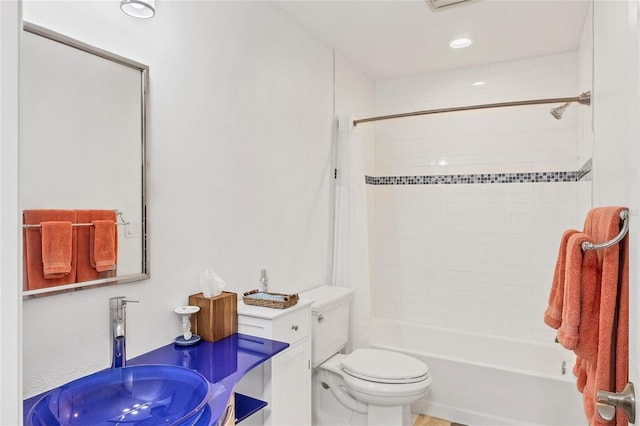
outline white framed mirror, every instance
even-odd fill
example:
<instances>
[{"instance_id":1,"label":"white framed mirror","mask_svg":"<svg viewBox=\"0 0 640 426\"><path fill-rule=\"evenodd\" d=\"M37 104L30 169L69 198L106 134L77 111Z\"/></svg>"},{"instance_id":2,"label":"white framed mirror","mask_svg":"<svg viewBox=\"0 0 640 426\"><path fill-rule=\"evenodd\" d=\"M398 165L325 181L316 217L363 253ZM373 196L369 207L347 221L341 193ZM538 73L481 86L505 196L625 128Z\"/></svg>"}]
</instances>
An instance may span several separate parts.
<instances>
[{"instance_id":1,"label":"white framed mirror","mask_svg":"<svg viewBox=\"0 0 640 426\"><path fill-rule=\"evenodd\" d=\"M148 66L81 42L39 26L24 22L21 73L22 134L21 143L21 204L23 212L23 249L24 275L23 296L27 298L97 286L136 281L149 278L146 212L146 100L148 93ZM46 222L72 222L71 272L52 275L42 271L42 257L48 255L42 224ZM89 258L87 247L91 246L91 257L102 241L94 220L112 218L114 223L109 249L113 255L113 264L105 271L93 264L84 265L84 257ZM89 273L80 271L85 266Z\"/></svg>"}]
</instances>

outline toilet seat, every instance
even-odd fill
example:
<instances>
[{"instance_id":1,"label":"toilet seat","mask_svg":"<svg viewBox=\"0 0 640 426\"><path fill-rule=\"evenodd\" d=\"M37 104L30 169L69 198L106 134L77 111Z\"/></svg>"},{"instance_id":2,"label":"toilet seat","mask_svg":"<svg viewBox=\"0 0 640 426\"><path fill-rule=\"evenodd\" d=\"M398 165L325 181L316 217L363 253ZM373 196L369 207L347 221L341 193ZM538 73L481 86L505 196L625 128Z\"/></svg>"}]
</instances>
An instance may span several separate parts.
<instances>
[{"instance_id":1,"label":"toilet seat","mask_svg":"<svg viewBox=\"0 0 640 426\"><path fill-rule=\"evenodd\" d=\"M370 382L389 384L409 384L422 382L430 378L428 366L421 361L406 355L400 353L379 349L357 349L342 359L341 364L341 370L348 375L352 377Z\"/></svg>"}]
</instances>

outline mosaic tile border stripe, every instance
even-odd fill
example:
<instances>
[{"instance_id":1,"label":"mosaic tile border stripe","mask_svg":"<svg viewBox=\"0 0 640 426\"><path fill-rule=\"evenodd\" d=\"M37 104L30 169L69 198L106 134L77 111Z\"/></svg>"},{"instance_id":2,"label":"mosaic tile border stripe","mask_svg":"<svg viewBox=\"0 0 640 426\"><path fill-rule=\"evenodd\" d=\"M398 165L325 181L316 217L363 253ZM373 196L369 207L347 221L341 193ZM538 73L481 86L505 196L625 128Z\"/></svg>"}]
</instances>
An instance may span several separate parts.
<instances>
[{"instance_id":1,"label":"mosaic tile border stripe","mask_svg":"<svg viewBox=\"0 0 640 426\"><path fill-rule=\"evenodd\" d=\"M379 177L365 176L365 183L373 185L437 185L460 184L483 184L506 183L528 183L551 182L577 182L578 172L574 171L569 172L540 172L518 173L473 174L443 175L419 176L385 176Z\"/></svg>"},{"instance_id":2,"label":"mosaic tile border stripe","mask_svg":"<svg viewBox=\"0 0 640 426\"><path fill-rule=\"evenodd\" d=\"M404 176L383 176L379 177L365 176L365 183L371 185L435 185L468 184L533 183L574 182L584 180L590 180L591 175L592 161L588 160L578 171L542 172L504 173L472 174L442 175Z\"/></svg>"}]
</instances>

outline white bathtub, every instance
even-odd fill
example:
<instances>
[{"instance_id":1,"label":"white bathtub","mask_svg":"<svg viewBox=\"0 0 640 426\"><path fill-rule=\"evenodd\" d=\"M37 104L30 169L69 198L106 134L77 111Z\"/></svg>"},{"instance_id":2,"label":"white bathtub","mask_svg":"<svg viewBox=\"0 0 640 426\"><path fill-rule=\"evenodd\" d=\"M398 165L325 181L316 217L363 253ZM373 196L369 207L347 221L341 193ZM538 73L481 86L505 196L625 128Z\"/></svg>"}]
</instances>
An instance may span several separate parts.
<instances>
[{"instance_id":1,"label":"white bathtub","mask_svg":"<svg viewBox=\"0 0 640 426\"><path fill-rule=\"evenodd\" d=\"M427 397L412 405L412 411L430 415L469 425L587 425L582 408L582 395L576 390L574 377L571 371L574 364L574 355L554 342L547 344L433 327L424 326L393 320L373 318L372 346L402 352L423 360L429 366L433 379L431 390Z\"/></svg>"}]
</instances>

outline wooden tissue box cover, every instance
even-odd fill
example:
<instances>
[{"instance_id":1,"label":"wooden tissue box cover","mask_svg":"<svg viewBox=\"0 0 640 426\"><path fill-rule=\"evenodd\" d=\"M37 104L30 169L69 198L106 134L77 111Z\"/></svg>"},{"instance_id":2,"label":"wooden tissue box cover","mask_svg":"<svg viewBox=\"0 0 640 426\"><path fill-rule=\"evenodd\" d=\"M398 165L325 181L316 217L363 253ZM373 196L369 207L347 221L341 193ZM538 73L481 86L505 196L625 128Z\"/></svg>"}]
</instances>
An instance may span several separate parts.
<instances>
[{"instance_id":1,"label":"wooden tissue box cover","mask_svg":"<svg viewBox=\"0 0 640 426\"><path fill-rule=\"evenodd\" d=\"M214 342L229 336L237 332L238 328L237 303L237 294L232 292L227 292L223 291L220 295L209 298L205 297L202 293L194 294L189 296L189 305L199 307L200 311L191 316L192 332L199 335L204 340Z\"/></svg>"}]
</instances>

